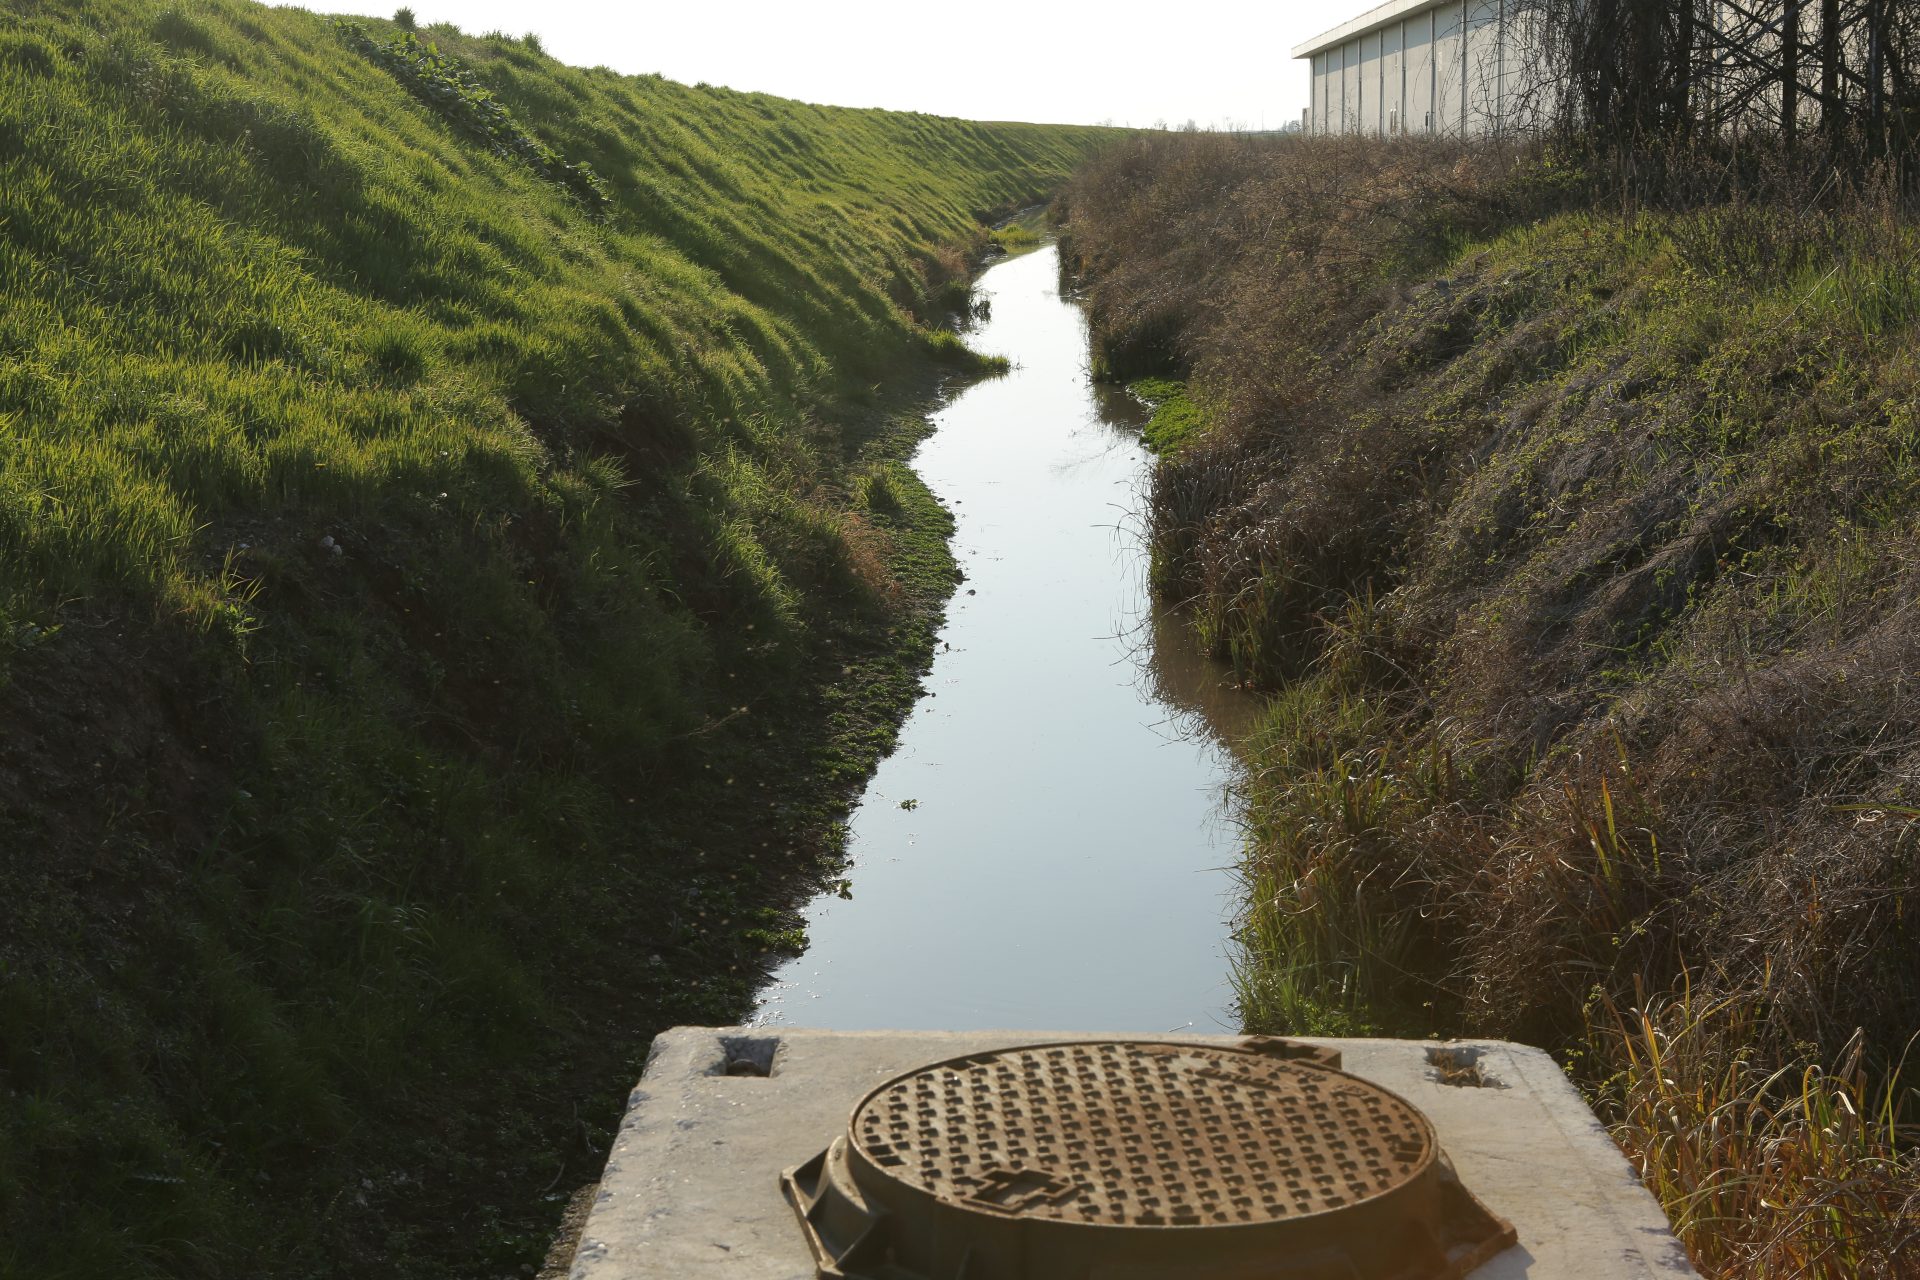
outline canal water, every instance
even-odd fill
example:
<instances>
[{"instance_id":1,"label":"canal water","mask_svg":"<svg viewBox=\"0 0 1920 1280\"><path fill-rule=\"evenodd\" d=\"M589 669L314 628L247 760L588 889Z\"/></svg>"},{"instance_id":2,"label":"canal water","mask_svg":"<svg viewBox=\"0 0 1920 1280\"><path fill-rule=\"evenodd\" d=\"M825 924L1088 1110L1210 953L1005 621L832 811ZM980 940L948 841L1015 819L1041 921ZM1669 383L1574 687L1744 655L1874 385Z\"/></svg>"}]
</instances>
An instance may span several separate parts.
<instances>
[{"instance_id":1,"label":"canal water","mask_svg":"<svg viewBox=\"0 0 1920 1280\"><path fill-rule=\"evenodd\" d=\"M1148 602L1141 520L1150 457L1139 443L1137 405L1090 381L1084 316L1059 290L1057 253L1052 247L993 266L979 283L992 311L969 341L1015 362L1010 375L969 387L942 411L914 466L957 516L956 551L967 577L953 600L924 696L851 820L851 900L825 895L808 910L809 950L781 968L761 998L757 1022L836 1029L1232 1030L1228 956L1237 840L1224 801L1234 765L1218 734L1247 709L1214 666L1182 644L1180 630L1154 618Z\"/></svg>"}]
</instances>

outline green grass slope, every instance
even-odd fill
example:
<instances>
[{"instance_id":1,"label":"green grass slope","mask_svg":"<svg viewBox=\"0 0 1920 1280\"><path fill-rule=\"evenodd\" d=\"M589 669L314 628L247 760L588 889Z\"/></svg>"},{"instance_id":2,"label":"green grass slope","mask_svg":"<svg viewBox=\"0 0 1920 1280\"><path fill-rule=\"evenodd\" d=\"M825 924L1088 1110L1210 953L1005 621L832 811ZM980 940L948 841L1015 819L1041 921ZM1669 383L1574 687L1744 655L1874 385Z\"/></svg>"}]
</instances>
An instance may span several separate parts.
<instances>
[{"instance_id":1,"label":"green grass slope","mask_svg":"<svg viewBox=\"0 0 1920 1280\"><path fill-rule=\"evenodd\" d=\"M944 589L943 514L902 464L918 427L888 389L970 361L938 320L955 300L987 217L1042 197L1101 138L1099 132L835 109L558 65L527 41L359 26L227 0L168 7L135 0L14 0L0 17L0 1186L0 1276L492 1274L536 1261L565 1191L588 1176L636 1056L661 1022L738 1015L759 953L792 941L779 908L832 861L835 806L887 742Z\"/></svg>"}]
</instances>

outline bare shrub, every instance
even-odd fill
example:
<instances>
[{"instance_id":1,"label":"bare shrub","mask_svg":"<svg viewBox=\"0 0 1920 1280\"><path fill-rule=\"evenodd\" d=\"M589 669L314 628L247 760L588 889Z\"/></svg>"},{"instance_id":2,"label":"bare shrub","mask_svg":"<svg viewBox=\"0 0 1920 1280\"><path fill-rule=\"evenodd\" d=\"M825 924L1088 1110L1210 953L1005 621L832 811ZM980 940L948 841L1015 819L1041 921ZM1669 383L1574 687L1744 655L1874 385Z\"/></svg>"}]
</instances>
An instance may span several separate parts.
<instances>
[{"instance_id":1,"label":"bare shrub","mask_svg":"<svg viewBox=\"0 0 1920 1280\"><path fill-rule=\"evenodd\" d=\"M1792 1277L1810 1280L1892 1280L1907 1276L1920 1237L1920 1170L1900 1123L1902 1099L1884 1084L1876 1084L1859 1039L1846 1044L1831 1067L1811 1063L1770 1069L1753 1054L1767 991L1713 1000L1687 987L1629 1013L1609 1008L1598 1017L1597 1038L1617 1067L1602 1092L1616 1120L1612 1130L1645 1182L1667 1207L1701 1270L1711 1276Z\"/></svg>"},{"instance_id":2,"label":"bare shrub","mask_svg":"<svg viewBox=\"0 0 1920 1280\"><path fill-rule=\"evenodd\" d=\"M1682 139L1764 136L1791 148L1813 134L1824 156L1815 170L1863 170L1888 157L1904 167L1920 114L1920 5L1910 0L1766 0L1748 5L1713 0L1508 0L1502 17L1522 34L1525 53L1520 95L1530 118L1550 120L1563 138L1581 139L1623 161L1648 161L1659 176L1646 189L1659 190L1685 173L1664 163L1671 144Z\"/></svg>"},{"instance_id":3,"label":"bare shrub","mask_svg":"<svg viewBox=\"0 0 1920 1280\"><path fill-rule=\"evenodd\" d=\"M1395 540L1386 516L1417 484L1428 443L1420 426L1380 413L1363 433L1312 429L1305 420L1316 413L1342 424L1349 402L1327 409L1328 391L1344 371L1323 359L1324 348L1365 324L1391 289L1389 267L1431 259L1461 230L1495 225L1519 201L1544 199L1517 179L1525 152L1470 152L1440 144L1315 143L1209 134L1140 137L1103 155L1079 175L1066 194L1068 263L1085 280L1097 368L1114 377L1191 370L1198 382L1231 391L1212 399L1216 431L1158 470L1150 506L1157 581L1164 594L1191 602L1209 643L1250 678L1270 683L1301 658L1300 624L1379 568Z\"/></svg>"}]
</instances>

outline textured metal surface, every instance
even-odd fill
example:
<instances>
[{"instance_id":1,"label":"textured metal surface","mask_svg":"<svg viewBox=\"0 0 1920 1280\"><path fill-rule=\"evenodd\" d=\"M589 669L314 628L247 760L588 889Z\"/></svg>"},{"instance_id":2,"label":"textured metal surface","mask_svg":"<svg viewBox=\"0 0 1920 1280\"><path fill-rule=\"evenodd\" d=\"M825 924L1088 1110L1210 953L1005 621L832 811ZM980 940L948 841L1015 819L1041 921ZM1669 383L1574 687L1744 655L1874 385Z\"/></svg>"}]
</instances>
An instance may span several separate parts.
<instances>
[{"instance_id":1,"label":"textured metal surface","mask_svg":"<svg viewBox=\"0 0 1920 1280\"><path fill-rule=\"evenodd\" d=\"M952 1204L995 1214L1114 1226L1195 1226L1273 1223L1347 1209L1400 1187L1419 1176L1436 1157L1433 1133L1425 1117L1398 1097L1362 1080L1303 1061L1202 1046L1161 1043L1090 1042L1014 1049L940 1063L893 1081L867 1098L852 1117L851 1137L859 1153L883 1174Z\"/></svg>"}]
</instances>

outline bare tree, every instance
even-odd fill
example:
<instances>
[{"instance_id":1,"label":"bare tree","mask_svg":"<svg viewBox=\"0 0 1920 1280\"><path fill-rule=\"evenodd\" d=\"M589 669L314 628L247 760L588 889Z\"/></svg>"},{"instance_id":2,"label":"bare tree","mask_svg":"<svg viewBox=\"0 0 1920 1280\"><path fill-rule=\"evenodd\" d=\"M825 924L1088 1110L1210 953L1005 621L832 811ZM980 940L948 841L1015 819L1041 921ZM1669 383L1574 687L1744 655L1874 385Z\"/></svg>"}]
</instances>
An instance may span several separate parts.
<instances>
[{"instance_id":1,"label":"bare tree","mask_svg":"<svg viewBox=\"0 0 1920 1280\"><path fill-rule=\"evenodd\" d=\"M1836 157L1865 162L1887 159L1906 169L1920 113L1920 0L1542 0L1507 0L1506 12L1527 34L1517 55L1527 66L1522 90L1534 103L1535 115L1563 131L1631 148L1683 138L1764 134L1777 136L1791 149L1813 126Z\"/></svg>"}]
</instances>

